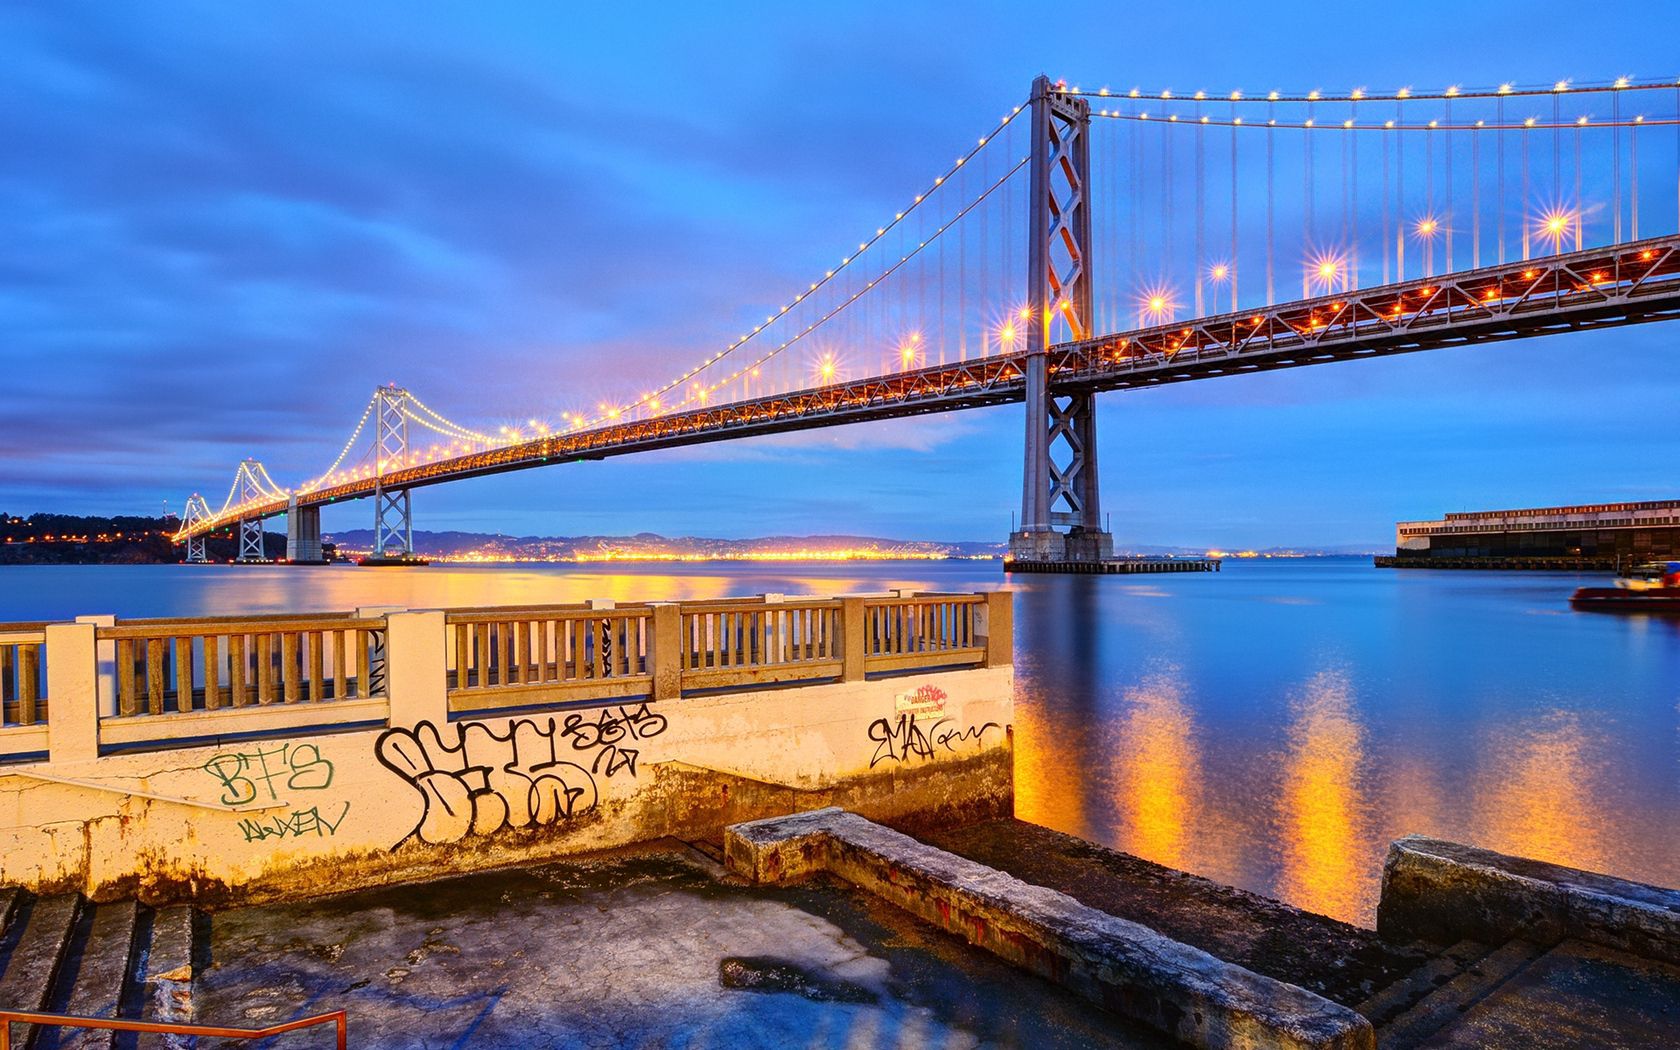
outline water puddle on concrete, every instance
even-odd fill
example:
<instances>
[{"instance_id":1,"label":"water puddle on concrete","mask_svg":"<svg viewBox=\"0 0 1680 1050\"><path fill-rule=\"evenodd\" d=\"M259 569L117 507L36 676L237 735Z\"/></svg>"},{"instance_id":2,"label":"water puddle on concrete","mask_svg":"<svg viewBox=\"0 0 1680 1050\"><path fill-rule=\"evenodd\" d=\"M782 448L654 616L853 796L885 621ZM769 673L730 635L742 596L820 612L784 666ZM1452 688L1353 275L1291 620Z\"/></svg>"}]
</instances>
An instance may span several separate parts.
<instances>
[{"instance_id":1,"label":"water puddle on concrete","mask_svg":"<svg viewBox=\"0 0 1680 1050\"><path fill-rule=\"evenodd\" d=\"M699 855L678 847L352 894L318 901L227 910L211 918L211 958L200 983L197 1017L211 1023L260 1025L340 1007L349 1010L351 1046L391 1048L752 1047L1153 1047L1166 1045L1073 997L841 884L825 882L786 888L747 887L726 879ZM287 1037L286 1047L329 1046L324 1034Z\"/></svg>"}]
</instances>

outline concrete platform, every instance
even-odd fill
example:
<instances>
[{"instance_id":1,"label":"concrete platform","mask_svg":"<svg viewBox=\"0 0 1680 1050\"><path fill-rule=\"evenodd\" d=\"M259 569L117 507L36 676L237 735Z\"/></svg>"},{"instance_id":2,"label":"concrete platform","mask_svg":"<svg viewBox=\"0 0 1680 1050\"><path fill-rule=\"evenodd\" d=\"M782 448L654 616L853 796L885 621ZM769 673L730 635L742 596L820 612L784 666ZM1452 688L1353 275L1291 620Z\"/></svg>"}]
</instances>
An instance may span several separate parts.
<instances>
[{"instance_id":1,"label":"concrete platform","mask_svg":"<svg viewBox=\"0 0 1680 1050\"><path fill-rule=\"evenodd\" d=\"M201 974L195 1002L197 1019L251 1025L341 1006L351 1013L351 1045L386 1048L493 1047L502 1050L573 1047L1045 1047L1166 1048L1165 1042L855 890L827 881L795 887L749 887L727 879L713 862L680 844L666 843L644 850L299 903L232 909L211 916L210 966ZM296 1034L287 1047L326 1046L325 1035Z\"/></svg>"}]
</instances>

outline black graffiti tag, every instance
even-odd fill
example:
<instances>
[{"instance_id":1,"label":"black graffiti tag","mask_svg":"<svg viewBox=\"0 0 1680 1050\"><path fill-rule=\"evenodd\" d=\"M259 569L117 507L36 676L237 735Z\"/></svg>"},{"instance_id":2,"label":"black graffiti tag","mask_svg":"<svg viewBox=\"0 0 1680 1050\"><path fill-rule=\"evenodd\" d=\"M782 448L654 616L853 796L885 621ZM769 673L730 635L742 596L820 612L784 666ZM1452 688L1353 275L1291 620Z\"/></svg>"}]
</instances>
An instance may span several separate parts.
<instances>
[{"instance_id":1,"label":"black graffiti tag","mask_svg":"<svg viewBox=\"0 0 1680 1050\"><path fill-rule=\"evenodd\" d=\"M639 750L622 746L623 742L644 740L665 732L667 720L644 703L636 708L603 709L594 715L569 714L563 724L554 718L513 720L500 734L482 722L457 723L441 729L427 721L410 730L396 727L382 733L374 746L378 760L414 788L424 804L419 822L393 849L413 838L431 844L457 842L469 835L487 835L502 829L548 826L591 812L600 800L595 775L611 776L625 769L634 777ZM575 756L589 767L561 756Z\"/></svg>"},{"instance_id":2,"label":"black graffiti tag","mask_svg":"<svg viewBox=\"0 0 1680 1050\"><path fill-rule=\"evenodd\" d=\"M892 719L883 717L874 721L868 728L868 738L878 743L869 768L883 761L906 762L913 758L931 760L941 751L956 753L958 745L967 742L981 743L986 730L1002 729L996 722L988 722L978 726L961 727L951 719L941 718L924 729L918 722L914 712L905 712Z\"/></svg>"},{"instance_id":3,"label":"black graffiti tag","mask_svg":"<svg viewBox=\"0 0 1680 1050\"><path fill-rule=\"evenodd\" d=\"M620 706L614 710L602 709L590 720L583 714L567 715L561 732L575 751L597 750L591 770L609 777L623 769L635 776L640 749L624 746L624 741L639 741L658 736L667 729L667 720L644 702L633 710Z\"/></svg>"}]
</instances>

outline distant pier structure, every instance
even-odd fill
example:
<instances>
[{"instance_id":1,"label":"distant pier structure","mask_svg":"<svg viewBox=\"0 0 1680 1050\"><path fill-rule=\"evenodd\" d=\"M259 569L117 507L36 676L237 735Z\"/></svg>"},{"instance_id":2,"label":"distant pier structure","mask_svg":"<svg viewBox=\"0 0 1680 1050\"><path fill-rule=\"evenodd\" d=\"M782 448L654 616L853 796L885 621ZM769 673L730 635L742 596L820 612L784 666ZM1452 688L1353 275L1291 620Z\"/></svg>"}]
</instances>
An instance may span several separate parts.
<instances>
[{"instance_id":1,"label":"distant pier structure","mask_svg":"<svg viewBox=\"0 0 1680 1050\"><path fill-rule=\"evenodd\" d=\"M1423 568L1612 570L1649 561L1680 558L1680 499L1522 509L1450 513L1440 520L1399 522L1396 526L1396 555L1376 557L1377 567Z\"/></svg>"}]
</instances>

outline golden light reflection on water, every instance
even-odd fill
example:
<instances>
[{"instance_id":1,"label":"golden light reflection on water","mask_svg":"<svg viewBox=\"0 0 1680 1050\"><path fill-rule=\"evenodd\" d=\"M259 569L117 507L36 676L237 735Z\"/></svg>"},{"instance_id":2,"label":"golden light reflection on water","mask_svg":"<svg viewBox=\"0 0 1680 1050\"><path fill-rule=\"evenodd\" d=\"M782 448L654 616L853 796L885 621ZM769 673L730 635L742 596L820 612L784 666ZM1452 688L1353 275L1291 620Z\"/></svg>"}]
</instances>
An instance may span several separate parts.
<instances>
[{"instance_id":1,"label":"golden light reflection on water","mask_svg":"<svg viewBox=\"0 0 1680 1050\"><path fill-rule=\"evenodd\" d=\"M391 605L417 609L491 605L530 605L580 602L593 599L632 602L747 596L769 588L791 595L831 595L883 590L882 582L847 574L765 574L766 585L755 588L736 571L676 573L598 570L573 566L552 569L476 568L441 566L406 568L204 566L184 570L195 574L195 613L205 615L276 611L316 611L352 609L360 606Z\"/></svg>"},{"instance_id":2,"label":"golden light reflection on water","mask_svg":"<svg viewBox=\"0 0 1680 1050\"><path fill-rule=\"evenodd\" d=\"M1366 922L1375 902L1366 856L1367 803L1362 794L1360 776L1364 755L1363 732L1352 711L1351 688L1344 673L1326 670L1315 675L1292 705L1288 748L1285 754L1278 803L1278 822L1281 834L1278 894L1298 906L1349 922Z\"/></svg>"},{"instance_id":3,"label":"golden light reflection on water","mask_svg":"<svg viewBox=\"0 0 1680 1050\"><path fill-rule=\"evenodd\" d=\"M1195 725L1179 682L1163 674L1155 675L1127 692L1118 728L1119 752L1116 762L1115 795L1123 837L1130 851L1146 859L1182 869L1204 870L1196 846L1202 839L1199 817L1201 805L1201 763L1195 740Z\"/></svg>"},{"instance_id":4,"label":"golden light reflection on water","mask_svg":"<svg viewBox=\"0 0 1680 1050\"><path fill-rule=\"evenodd\" d=\"M1493 729L1483 749L1488 759L1481 767L1474 789L1473 842L1497 851L1597 871L1618 870L1605 849L1606 822L1615 819L1594 803L1607 795L1601 784L1603 745L1574 712L1555 710L1521 724Z\"/></svg>"}]
</instances>

